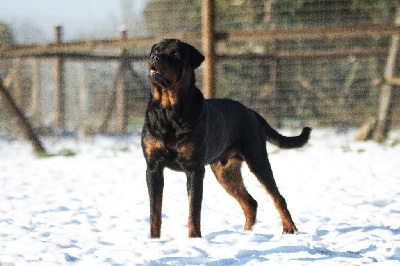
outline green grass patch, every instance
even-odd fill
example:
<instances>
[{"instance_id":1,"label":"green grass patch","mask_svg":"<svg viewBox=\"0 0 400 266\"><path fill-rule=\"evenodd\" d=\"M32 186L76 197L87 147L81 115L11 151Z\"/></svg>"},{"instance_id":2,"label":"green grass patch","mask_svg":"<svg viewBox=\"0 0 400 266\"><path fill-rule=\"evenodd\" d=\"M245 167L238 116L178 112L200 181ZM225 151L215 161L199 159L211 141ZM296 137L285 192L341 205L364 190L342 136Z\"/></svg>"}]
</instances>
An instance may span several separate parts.
<instances>
[{"instance_id":1,"label":"green grass patch","mask_svg":"<svg viewBox=\"0 0 400 266\"><path fill-rule=\"evenodd\" d=\"M341 150L344 152L351 152L352 151L350 147L351 146L346 145L342 145L344 146L341 146Z\"/></svg>"},{"instance_id":2,"label":"green grass patch","mask_svg":"<svg viewBox=\"0 0 400 266\"><path fill-rule=\"evenodd\" d=\"M68 157L74 157L76 154L77 153L69 149L63 149L57 153L46 153L48 152L38 154L37 157L43 159L47 158L51 158L59 156Z\"/></svg>"},{"instance_id":3,"label":"green grass patch","mask_svg":"<svg viewBox=\"0 0 400 266\"><path fill-rule=\"evenodd\" d=\"M390 147L394 147L400 144L400 139L395 139L395 141L394 139L390 145Z\"/></svg>"},{"instance_id":4,"label":"green grass patch","mask_svg":"<svg viewBox=\"0 0 400 266\"><path fill-rule=\"evenodd\" d=\"M127 147L121 147L123 148L119 148L118 151L123 152L128 152L131 150Z\"/></svg>"}]
</instances>

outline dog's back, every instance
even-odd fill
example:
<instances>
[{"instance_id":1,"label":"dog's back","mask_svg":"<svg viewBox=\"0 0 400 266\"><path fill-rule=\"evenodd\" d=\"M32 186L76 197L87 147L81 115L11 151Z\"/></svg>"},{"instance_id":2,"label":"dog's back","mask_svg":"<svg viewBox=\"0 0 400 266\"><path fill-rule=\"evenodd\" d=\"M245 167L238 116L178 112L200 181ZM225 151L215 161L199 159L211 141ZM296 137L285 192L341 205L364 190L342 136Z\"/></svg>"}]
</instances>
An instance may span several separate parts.
<instances>
[{"instance_id":1,"label":"dog's back","mask_svg":"<svg viewBox=\"0 0 400 266\"><path fill-rule=\"evenodd\" d=\"M248 145L252 142L256 142L260 145L267 140L280 148L296 148L301 147L308 141L311 129L306 127L299 136L291 137L287 137L280 134L266 122L267 121L256 112L248 108L239 102L229 99L210 99L205 101L208 109L208 131L213 133L207 135L207 142L210 147L207 158L208 163L212 162L224 153L233 148L240 151L242 144Z\"/></svg>"},{"instance_id":2,"label":"dog's back","mask_svg":"<svg viewBox=\"0 0 400 266\"><path fill-rule=\"evenodd\" d=\"M240 103L229 99L210 99L205 101L207 108L207 118L208 122L206 124L208 128L206 137L206 141L208 148L206 159L207 163L211 163L220 157L220 156L234 145L238 144L243 130L243 124L246 117L246 113L248 113L248 109Z\"/></svg>"}]
</instances>

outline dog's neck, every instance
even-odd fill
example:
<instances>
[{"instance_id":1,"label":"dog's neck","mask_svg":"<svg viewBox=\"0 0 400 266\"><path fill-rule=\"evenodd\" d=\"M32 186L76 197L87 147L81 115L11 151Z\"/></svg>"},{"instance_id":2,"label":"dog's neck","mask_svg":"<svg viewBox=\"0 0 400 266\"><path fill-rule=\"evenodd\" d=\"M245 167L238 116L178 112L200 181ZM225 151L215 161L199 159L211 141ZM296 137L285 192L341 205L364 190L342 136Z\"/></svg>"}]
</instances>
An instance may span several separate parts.
<instances>
[{"instance_id":1,"label":"dog's neck","mask_svg":"<svg viewBox=\"0 0 400 266\"><path fill-rule=\"evenodd\" d=\"M204 98L202 93L194 84L189 88L174 90L165 90L155 87L149 103L153 107L147 110L151 110L151 113L147 113L147 115L156 118L151 121L157 121L156 128L165 128L166 132L170 126L172 126L168 124L173 123L175 129L180 128L183 130L189 129L194 127L198 120L203 115L204 105Z\"/></svg>"},{"instance_id":2,"label":"dog's neck","mask_svg":"<svg viewBox=\"0 0 400 266\"><path fill-rule=\"evenodd\" d=\"M152 87L152 91L151 95L150 100L153 104L158 105L162 108L167 109L176 109L174 110L184 109L188 102L192 102L194 97L199 101L199 97L204 98L200 90L193 84L192 86L185 88L176 86L168 89L165 89L161 87L156 86Z\"/></svg>"},{"instance_id":3,"label":"dog's neck","mask_svg":"<svg viewBox=\"0 0 400 266\"><path fill-rule=\"evenodd\" d=\"M151 100L155 103L159 103L161 107L168 109L177 104L178 100L177 90L173 89L168 89L168 90L161 87L155 86L154 88L153 86L152 98Z\"/></svg>"},{"instance_id":4,"label":"dog's neck","mask_svg":"<svg viewBox=\"0 0 400 266\"><path fill-rule=\"evenodd\" d=\"M177 108L181 108L188 101L194 90L198 90L195 84L195 76L193 70L183 73L178 82L177 82L168 88L164 88L159 85L154 85L152 91L152 100L157 103L159 103L162 107L167 109L172 107ZM191 76L185 76L189 74Z\"/></svg>"}]
</instances>

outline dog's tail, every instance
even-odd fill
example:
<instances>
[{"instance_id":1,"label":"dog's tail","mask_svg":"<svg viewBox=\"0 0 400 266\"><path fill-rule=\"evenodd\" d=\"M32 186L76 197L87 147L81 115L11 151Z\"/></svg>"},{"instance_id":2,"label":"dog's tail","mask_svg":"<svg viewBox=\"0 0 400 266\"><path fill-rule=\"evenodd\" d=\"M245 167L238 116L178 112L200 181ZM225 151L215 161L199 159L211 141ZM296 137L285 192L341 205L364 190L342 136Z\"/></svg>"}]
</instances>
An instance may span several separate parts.
<instances>
[{"instance_id":1,"label":"dog's tail","mask_svg":"<svg viewBox=\"0 0 400 266\"><path fill-rule=\"evenodd\" d=\"M312 129L308 127L304 127L301 134L297 136L290 137L284 136L279 133L267 123L267 121L257 113L255 112L254 112L264 127L266 135L266 140L280 148L286 149L295 148L299 148L305 145L308 141L310 136L311 130Z\"/></svg>"}]
</instances>

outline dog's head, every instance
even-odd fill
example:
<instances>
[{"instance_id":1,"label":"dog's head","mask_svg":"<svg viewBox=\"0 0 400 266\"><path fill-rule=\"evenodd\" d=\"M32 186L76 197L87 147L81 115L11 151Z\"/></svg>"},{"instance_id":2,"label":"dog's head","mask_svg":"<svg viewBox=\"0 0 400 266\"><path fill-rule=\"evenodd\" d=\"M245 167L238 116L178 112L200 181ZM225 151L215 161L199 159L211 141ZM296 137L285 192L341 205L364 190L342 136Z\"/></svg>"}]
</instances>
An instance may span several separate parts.
<instances>
[{"instance_id":1,"label":"dog's head","mask_svg":"<svg viewBox=\"0 0 400 266\"><path fill-rule=\"evenodd\" d=\"M192 46L176 39L164 39L152 47L148 62L148 69L150 73L149 77L151 85L160 89L165 90L173 89L177 87L181 87L193 85L188 83L194 83L194 70L199 67L204 59L204 56Z\"/></svg>"}]
</instances>

